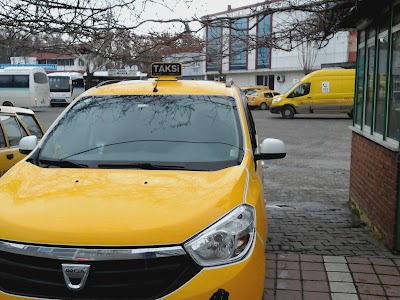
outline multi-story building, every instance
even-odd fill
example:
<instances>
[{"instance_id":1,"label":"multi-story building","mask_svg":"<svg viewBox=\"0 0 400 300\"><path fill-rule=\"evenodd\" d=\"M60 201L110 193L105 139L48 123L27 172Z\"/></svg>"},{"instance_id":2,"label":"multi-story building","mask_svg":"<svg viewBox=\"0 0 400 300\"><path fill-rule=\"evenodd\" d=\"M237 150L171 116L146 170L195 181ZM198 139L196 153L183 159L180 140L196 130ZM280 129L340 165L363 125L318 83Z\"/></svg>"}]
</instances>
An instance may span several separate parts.
<instances>
[{"instance_id":1,"label":"multi-story building","mask_svg":"<svg viewBox=\"0 0 400 300\"><path fill-rule=\"evenodd\" d=\"M321 49L316 45L312 43L301 44L293 49L284 45L278 50L261 43L263 39L267 40L273 31L292 16L290 12L277 12L273 14L250 17L260 7L266 3L260 3L232 9L230 5L226 11L202 17L209 22L206 31L206 62L205 71L207 80L217 80L231 78L240 86L257 85L266 85L281 93L287 90L308 72L326 67L339 67L354 68L356 56L356 34L348 31L339 32Z\"/></svg>"},{"instance_id":2,"label":"multi-story building","mask_svg":"<svg viewBox=\"0 0 400 300\"><path fill-rule=\"evenodd\" d=\"M163 59L164 62L178 62L182 63L183 69L183 74L182 79L187 79L200 80L204 79L204 74L205 62L202 58L204 54L200 51L198 52L188 52L176 53L165 56Z\"/></svg>"}]
</instances>

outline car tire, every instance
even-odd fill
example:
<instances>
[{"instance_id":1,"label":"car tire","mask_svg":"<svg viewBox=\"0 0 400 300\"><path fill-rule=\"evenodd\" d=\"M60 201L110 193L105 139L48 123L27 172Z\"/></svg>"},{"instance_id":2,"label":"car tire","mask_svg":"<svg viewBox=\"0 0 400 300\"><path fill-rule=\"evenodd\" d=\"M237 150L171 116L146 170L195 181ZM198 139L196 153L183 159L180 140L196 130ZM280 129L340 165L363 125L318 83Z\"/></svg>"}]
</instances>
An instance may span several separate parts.
<instances>
[{"instance_id":1,"label":"car tire","mask_svg":"<svg viewBox=\"0 0 400 300\"><path fill-rule=\"evenodd\" d=\"M281 111L282 118L285 119L292 119L294 117L295 111L293 107L289 106L284 106Z\"/></svg>"},{"instance_id":2,"label":"car tire","mask_svg":"<svg viewBox=\"0 0 400 300\"><path fill-rule=\"evenodd\" d=\"M265 104L264 102L260 104L259 108L262 110L267 110L268 107L266 103Z\"/></svg>"},{"instance_id":3,"label":"car tire","mask_svg":"<svg viewBox=\"0 0 400 300\"><path fill-rule=\"evenodd\" d=\"M11 102L7 101L6 100L3 104L3 106L11 106L12 108L13 104Z\"/></svg>"}]
</instances>

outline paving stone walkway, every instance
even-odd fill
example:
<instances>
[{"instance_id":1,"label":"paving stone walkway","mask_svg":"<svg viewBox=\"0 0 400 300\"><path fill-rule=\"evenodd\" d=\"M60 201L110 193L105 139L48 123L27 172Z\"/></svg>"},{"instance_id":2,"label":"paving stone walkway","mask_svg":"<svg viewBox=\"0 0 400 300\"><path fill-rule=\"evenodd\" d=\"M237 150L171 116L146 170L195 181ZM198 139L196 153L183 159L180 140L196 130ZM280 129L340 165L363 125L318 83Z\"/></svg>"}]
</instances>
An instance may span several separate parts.
<instances>
[{"instance_id":1,"label":"paving stone walkway","mask_svg":"<svg viewBox=\"0 0 400 300\"><path fill-rule=\"evenodd\" d=\"M267 270L264 296L265 300L400 300L400 258L389 258L317 255L272 253L267 253Z\"/></svg>"},{"instance_id":2,"label":"paving stone walkway","mask_svg":"<svg viewBox=\"0 0 400 300\"><path fill-rule=\"evenodd\" d=\"M397 256L390 252L370 231L350 209L347 202L326 202L322 203L314 202L300 202L296 203L292 202L267 202L268 230L267 251L274 252L289 252L307 254L351 256L376 256L383 257L394 258Z\"/></svg>"}]
</instances>

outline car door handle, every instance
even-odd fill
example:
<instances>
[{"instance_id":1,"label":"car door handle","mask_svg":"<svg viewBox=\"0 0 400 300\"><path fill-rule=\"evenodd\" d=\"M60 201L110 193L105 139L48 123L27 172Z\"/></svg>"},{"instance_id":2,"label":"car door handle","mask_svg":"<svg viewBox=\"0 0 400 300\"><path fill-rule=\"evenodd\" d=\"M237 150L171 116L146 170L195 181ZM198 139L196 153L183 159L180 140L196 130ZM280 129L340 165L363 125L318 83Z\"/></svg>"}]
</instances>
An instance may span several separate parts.
<instances>
[{"instance_id":1,"label":"car door handle","mask_svg":"<svg viewBox=\"0 0 400 300\"><path fill-rule=\"evenodd\" d=\"M14 155L12 154L7 154L6 156L8 160L10 160L14 158Z\"/></svg>"},{"instance_id":2,"label":"car door handle","mask_svg":"<svg viewBox=\"0 0 400 300\"><path fill-rule=\"evenodd\" d=\"M307 97L307 99L311 99L313 97Z\"/></svg>"}]
</instances>

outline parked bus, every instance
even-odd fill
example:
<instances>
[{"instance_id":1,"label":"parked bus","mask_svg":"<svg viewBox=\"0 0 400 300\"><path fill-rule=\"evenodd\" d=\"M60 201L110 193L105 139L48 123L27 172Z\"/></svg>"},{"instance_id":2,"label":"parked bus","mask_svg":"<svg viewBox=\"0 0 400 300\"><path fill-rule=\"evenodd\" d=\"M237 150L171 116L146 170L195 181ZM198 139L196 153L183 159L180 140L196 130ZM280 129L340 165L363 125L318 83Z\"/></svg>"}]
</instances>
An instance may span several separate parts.
<instances>
[{"instance_id":1,"label":"parked bus","mask_svg":"<svg viewBox=\"0 0 400 300\"><path fill-rule=\"evenodd\" d=\"M41 107L45 107L50 105L50 91L48 78L44 69L37 67L6 67L0 71L0 105L7 106L13 106L26 108Z\"/></svg>"},{"instance_id":2,"label":"parked bus","mask_svg":"<svg viewBox=\"0 0 400 300\"><path fill-rule=\"evenodd\" d=\"M85 85L83 75L77 72L57 72L48 74L50 86L50 106L65 105L69 103L78 96L85 91Z\"/></svg>"}]
</instances>

